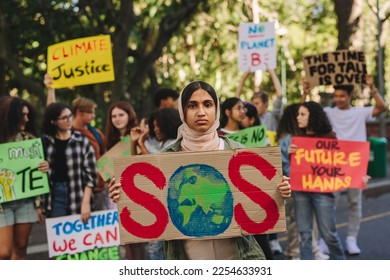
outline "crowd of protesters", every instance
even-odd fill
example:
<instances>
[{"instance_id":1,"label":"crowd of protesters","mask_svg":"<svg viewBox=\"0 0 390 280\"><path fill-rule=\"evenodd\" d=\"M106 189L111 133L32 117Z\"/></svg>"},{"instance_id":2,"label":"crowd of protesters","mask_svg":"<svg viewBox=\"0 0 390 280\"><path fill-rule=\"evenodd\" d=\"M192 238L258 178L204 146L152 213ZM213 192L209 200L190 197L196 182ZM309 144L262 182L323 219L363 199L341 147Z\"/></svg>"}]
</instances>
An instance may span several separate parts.
<instances>
[{"instance_id":1,"label":"crowd of protesters","mask_svg":"<svg viewBox=\"0 0 390 280\"><path fill-rule=\"evenodd\" d=\"M44 134L36 135L34 110L28 102L20 98L7 96L0 99L0 144L30 139L41 136L46 158L37 168L48 173L50 188L49 195L0 203L0 259L25 259L28 242L34 222L44 223L44 213L48 218L79 214L83 222L88 221L92 211L116 208L121 186L114 178L103 180L96 170L96 162L125 136L130 135L132 155L185 151L196 152L242 148L241 144L225 137L247 127L263 125L269 130L275 131L282 155L283 175L276 187L285 200L287 228L287 244L284 252L286 259L345 259L343 244L337 232L335 211L339 194L291 191L288 178L291 172L290 157L299 148L291 143L291 137L296 136L361 141L366 141L365 122L385 111L387 106L374 86L371 77L366 77L367 84L374 97L375 105L362 108L352 107L353 86L334 86L334 107L323 108L318 104L308 100L310 85L304 81L301 104L291 104L284 109L280 84L275 74L271 69L270 74L276 88L275 101L270 100L266 92L256 92L250 101L240 100L242 87L235 97L229 98L220 104L220 98L212 86L202 81L191 82L179 93L172 89L162 88L155 93L154 103L157 109L140 120L130 103L122 101L112 103L107 113L105 133L91 125L95 118L96 103L88 98L76 98L71 106L57 101L50 76L46 75L44 82L48 91L47 106L45 110L41 129ZM261 234L222 239L157 241L124 245L127 259L273 259L273 255L284 253L275 235ZM348 196L350 207L348 236L345 243L347 254L361 254L357 241L362 208L361 189L349 189ZM273 103L273 111L268 111L269 103ZM361 179L366 183L370 177L366 176Z\"/></svg>"}]
</instances>

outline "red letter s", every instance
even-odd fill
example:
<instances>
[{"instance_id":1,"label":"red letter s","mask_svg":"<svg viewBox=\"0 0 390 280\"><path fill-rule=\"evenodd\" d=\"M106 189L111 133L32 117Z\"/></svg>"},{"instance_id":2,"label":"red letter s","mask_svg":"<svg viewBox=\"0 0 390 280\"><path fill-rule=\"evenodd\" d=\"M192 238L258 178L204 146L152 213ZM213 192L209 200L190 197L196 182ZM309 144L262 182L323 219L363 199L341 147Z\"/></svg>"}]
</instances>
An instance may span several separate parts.
<instances>
[{"instance_id":1,"label":"red letter s","mask_svg":"<svg viewBox=\"0 0 390 280\"><path fill-rule=\"evenodd\" d=\"M120 214L120 218L122 225L127 231L135 236L142 238L157 238L164 232L169 220L168 219L168 213L164 205L154 196L139 189L135 186L134 179L135 175L139 174L144 176L154 183L161 191L166 183L166 178L160 169L148 163L144 163L136 163L129 166L124 170L121 176L121 182L123 190L131 200L147 209L156 216L156 221L152 224L148 226L144 226L136 221L132 218L130 210L126 207L123 208Z\"/></svg>"},{"instance_id":2,"label":"red letter s","mask_svg":"<svg viewBox=\"0 0 390 280\"><path fill-rule=\"evenodd\" d=\"M269 181L276 175L276 168L258 154L249 152L239 152L230 160L228 170L229 177L232 182L239 190L245 194L254 202L266 210L266 217L262 222L258 223L251 220L246 213L241 203L239 203L235 206L234 211L235 219L242 229L251 234L261 233L273 228L279 219L279 211L276 202L266 193L246 180L241 176L240 169L241 165L247 165L252 166L259 170Z\"/></svg>"}]
</instances>

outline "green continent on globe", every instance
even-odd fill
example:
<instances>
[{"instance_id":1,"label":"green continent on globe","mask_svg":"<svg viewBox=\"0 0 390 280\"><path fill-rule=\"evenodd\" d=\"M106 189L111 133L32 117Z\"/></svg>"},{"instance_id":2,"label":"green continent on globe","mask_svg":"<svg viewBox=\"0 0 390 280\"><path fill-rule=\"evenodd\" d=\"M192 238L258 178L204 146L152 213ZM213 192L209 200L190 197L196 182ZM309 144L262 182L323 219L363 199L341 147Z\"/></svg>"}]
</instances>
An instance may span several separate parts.
<instances>
[{"instance_id":1,"label":"green continent on globe","mask_svg":"<svg viewBox=\"0 0 390 280\"><path fill-rule=\"evenodd\" d=\"M213 167L202 164L194 164L180 167L174 172L169 181L168 198L168 208L172 222L176 226L179 231L188 236L194 236L198 237L209 236L214 236L224 232L230 225L233 215L233 198L228 183L221 173Z\"/></svg>"}]
</instances>

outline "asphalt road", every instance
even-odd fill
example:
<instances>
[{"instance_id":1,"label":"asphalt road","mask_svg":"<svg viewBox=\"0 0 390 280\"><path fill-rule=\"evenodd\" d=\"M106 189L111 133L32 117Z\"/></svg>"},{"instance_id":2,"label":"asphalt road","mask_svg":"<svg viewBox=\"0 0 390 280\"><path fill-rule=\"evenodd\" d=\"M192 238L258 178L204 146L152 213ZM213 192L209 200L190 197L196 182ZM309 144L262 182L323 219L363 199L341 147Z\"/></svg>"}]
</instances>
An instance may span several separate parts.
<instances>
[{"instance_id":1,"label":"asphalt road","mask_svg":"<svg viewBox=\"0 0 390 280\"><path fill-rule=\"evenodd\" d=\"M363 215L360 232L358 239L358 243L362 251L361 255L355 256L346 256L351 260L390 260L390 244L389 240L390 232L390 186L388 186L389 192L385 191L377 192L371 192L370 196L365 195L363 199ZM30 245L28 251L28 259L39 260L45 260L49 259L47 249L46 234L44 225L35 224L31 236ZM337 223L340 236L344 247L344 242L346 237L347 225L347 200L346 195L342 195L337 210ZM285 244L285 234L279 234L279 238L282 248ZM274 257L279 260L283 259L283 255L278 255Z\"/></svg>"}]
</instances>

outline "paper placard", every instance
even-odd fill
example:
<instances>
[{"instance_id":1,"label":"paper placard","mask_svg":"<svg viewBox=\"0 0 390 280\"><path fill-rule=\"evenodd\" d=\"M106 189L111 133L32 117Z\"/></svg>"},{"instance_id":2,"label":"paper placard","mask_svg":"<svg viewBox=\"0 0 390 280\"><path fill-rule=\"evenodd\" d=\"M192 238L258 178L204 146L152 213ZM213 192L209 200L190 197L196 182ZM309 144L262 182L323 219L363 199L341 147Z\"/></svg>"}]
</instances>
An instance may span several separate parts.
<instances>
[{"instance_id":1,"label":"paper placard","mask_svg":"<svg viewBox=\"0 0 390 280\"><path fill-rule=\"evenodd\" d=\"M49 192L48 174L38 170L38 165L45 160L42 142L40 138L33 139L15 142L11 142L0 145L0 203L41 195Z\"/></svg>"},{"instance_id":2,"label":"paper placard","mask_svg":"<svg viewBox=\"0 0 390 280\"><path fill-rule=\"evenodd\" d=\"M276 69L276 51L275 30L274 23L270 22L262 22L260 23L240 23L239 30L239 43L238 58L239 70L253 72L257 70Z\"/></svg>"},{"instance_id":3,"label":"paper placard","mask_svg":"<svg viewBox=\"0 0 390 280\"><path fill-rule=\"evenodd\" d=\"M61 88L105 82L109 82L114 80L114 68L112 54L111 40L109 35L99 35L66 41L49 46L47 55L48 65L48 72L53 79L52 88Z\"/></svg>"}]
</instances>

